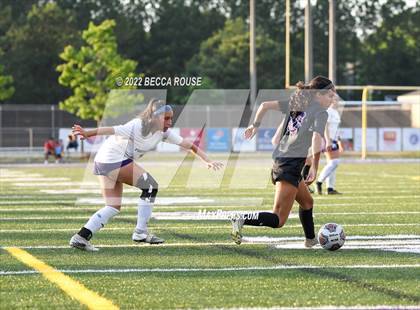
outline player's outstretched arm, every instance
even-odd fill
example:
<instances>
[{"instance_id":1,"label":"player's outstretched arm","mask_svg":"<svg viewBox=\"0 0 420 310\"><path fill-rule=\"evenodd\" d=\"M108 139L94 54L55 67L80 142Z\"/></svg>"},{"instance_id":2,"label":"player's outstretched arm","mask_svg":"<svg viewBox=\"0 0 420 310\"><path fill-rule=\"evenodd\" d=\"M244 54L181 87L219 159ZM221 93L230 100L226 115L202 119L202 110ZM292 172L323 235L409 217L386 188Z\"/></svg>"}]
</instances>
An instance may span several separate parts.
<instances>
[{"instance_id":1,"label":"player's outstretched arm","mask_svg":"<svg viewBox=\"0 0 420 310\"><path fill-rule=\"evenodd\" d=\"M223 166L222 162L212 161L205 152L196 145L191 142L184 139L183 139L181 143L179 145L183 148L191 151L193 154L197 156L206 164L209 169L217 170L221 169Z\"/></svg>"},{"instance_id":2,"label":"player's outstretched arm","mask_svg":"<svg viewBox=\"0 0 420 310\"><path fill-rule=\"evenodd\" d=\"M82 140L93 136L100 135L113 135L115 132L113 127L101 127L89 130L84 129L82 126L75 124L72 128L72 132L74 136L79 136Z\"/></svg>"},{"instance_id":3,"label":"player's outstretched arm","mask_svg":"<svg viewBox=\"0 0 420 310\"><path fill-rule=\"evenodd\" d=\"M255 135L260 124L265 114L268 110L279 110L279 105L278 101L267 101L265 102L264 102L259 106L255 116L253 124L252 124L245 130L244 135L246 139L250 139Z\"/></svg>"}]
</instances>

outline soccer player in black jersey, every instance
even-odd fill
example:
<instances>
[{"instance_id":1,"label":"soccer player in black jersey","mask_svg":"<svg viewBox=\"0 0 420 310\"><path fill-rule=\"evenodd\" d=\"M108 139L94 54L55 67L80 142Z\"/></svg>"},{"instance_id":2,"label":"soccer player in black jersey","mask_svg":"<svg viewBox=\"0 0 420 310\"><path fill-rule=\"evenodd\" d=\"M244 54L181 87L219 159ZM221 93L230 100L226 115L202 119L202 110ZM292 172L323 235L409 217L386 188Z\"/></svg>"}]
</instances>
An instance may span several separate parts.
<instances>
[{"instance_id":1,"label":"soccer player in black jersey","mask_svg":"<svg viewBox=\"0 0 420 310\"><path fill-rule=\"evenodd\" d=\"M284 123L280 140L273 153L274 164L271 173L271 179L276 188L274 199L273 212L259 212L257 217L246 214L234 214L231 218L233 228L231 236L235 243L240 244L242 240L241 230L244 225L259 226L266 226L274 228L279 228L285 225L292 207L295 200L300 204L299 216L303 226L306 239L305 247L313 247L317 242L315 236L312 210L313 206L313 198L306 187L316 179L320 155L322 148L324 131L328 116L326 110L330 105L337 94L334 85L327 77L317 76L306 85L300 81L297 85L297 90L291 97L289 103L282 103L278 101L266 101L259 106L253 124L248 127L245 132L245 138L250 139L255 135L263 117L268 110L281 110L287 117ZM309 170L307 178L303 181L301 173L310 148L312 156L312 164Z\"/></svg>"}]
</instances>

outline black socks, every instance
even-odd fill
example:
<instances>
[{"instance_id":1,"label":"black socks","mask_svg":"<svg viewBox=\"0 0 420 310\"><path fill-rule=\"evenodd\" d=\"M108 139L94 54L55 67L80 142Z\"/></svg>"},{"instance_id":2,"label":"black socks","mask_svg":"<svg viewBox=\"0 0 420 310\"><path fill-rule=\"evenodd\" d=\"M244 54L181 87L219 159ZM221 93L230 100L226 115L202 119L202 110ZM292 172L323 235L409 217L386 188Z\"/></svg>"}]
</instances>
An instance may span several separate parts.
<instances>
[{"instance_id":1,"label":"black socks","mask_svg":"<svg viewBox=\"0 0 420 310\"><path fill-rule=\"evenodd\" d=\"M248 214L246 214L244 218L245 218L244 225L257 226L266 226L274 228L278 228L279 222L279 218L276 214L268 212L260 212L256 215L258 215L255 220L254 217L252 213Z\"/></svg>"},{"instance_id":2,"label":"black socks","mask_svg":"<svg viewBox=\"0 0 420 310\"><path fill-rule=\"evenodd\" d=\"M305 210L303 208L299 207L299 216L304 232L305 236L307 239L311 239L315 238L314 226L313 215L313 209Z\"/></svg>"},{"instance_id":3,"label":"black socks","mask_svg":"<svg viewBox=\"0 0 420 310\"><path fill-rule=\"evenodd\" d=\"M245 215L244 225L255 226L266 226L274 228L278 228L279 222L279 218L276 214L269 212L259 212L255 218L252 213ZM311 239L315 238L314 224L313 217L313 209L305 210L300 207L299 210L299 216L304 232L306 238Z\"/></svg>"},{"instance_id":4,"label":"black socks","mask_svg":"<svg viewBox=\"0 0 420 310\"><path fill-rule=\"evenodd\" d=\"M84 227L82 227L78 233L78 235L79 235L89 241L92 237L92 232L88 229Z\"/></svg>"}]
</instances>

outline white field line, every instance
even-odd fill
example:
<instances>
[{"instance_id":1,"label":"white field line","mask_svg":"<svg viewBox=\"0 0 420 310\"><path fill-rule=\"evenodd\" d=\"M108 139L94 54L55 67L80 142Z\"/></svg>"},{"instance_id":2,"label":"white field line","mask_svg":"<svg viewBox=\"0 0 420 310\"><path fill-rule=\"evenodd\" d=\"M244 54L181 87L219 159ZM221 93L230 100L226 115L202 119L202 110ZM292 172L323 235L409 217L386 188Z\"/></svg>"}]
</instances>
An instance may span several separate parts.
<instances>
[{"instance_id":1,"label":"white field line","mask_svg":"<svg viewBox=\"0 0 420 310\"><path fill-rule=\"evenodd\" d=\"M219 197L216 199L208 197L185 197L158 197L156 200L155 205L159 205L174 206L175 209L177 204L192 204L187 207L190 208L201 209L204 208L235 208L243 206L261 206L264 201L263 198L247 197ZM102 197L90 197L74 199L68 198L54 198L46 200L44 195L44 200L38 200L39 196L6 196L0 196L1 199L0 205L41 205L61 203L74 203L75 206L82 205L101 205L105 203ZM384 206L393 205L396 203L391 201L377 202L364 202L360 201L356 202L349 202L331 203L332 199L329 201L324 200L320 201L315 196L315 204L323 207L356 206ZM123 197L122 203L125 205L132 204L137 205L139 198L137 197ZM418 205L418 201L414 200L405 203L405 205ZM199 203L215 203L215 205L196 205ZM357 197L347 197L354 201ZM70 209L70 207L65 207L66 209ZM33 200L29 200L29 198L33 198ZM80 207L74 207L77 209Z\"/></svg>"},{"instance_id":2,"label":"white field line","mask_svg":"<svg viewBox=\"0 0 420 310\"><path fill-rule=\"evenodd\" d=\"M384 195L369 195L356 197L352 196L340 195L341 196L333 195L334 196L329 195L325 195L319 196L314 196L315 201L316 200L327 200L329 199L334 201L337 200L350 200L354 201L356 199L360 200L367 199L376 199L381 200L379 199L384 199ZM409 195L411 196L403 195L398 195L394 196L386 196L386 200L393 199L404 199L409 198L413 199L420 198L420 195Z\"/></svg>"},{"instance_id":3,"label":"white field line","mask_svg":"<svg viewBox=\"0 0 420 310\"><path fill-rule=\"evenodd\" d=\"M158 220L227 220L228 214L212 214L206 215L199 212L154 212L151 218ZM397 211L393 212L330 212L326 213L322 212L314 214L316 217L321 216L332 216L336 215L345 216L379 215L383 216L388 215L407 215L420 214L420 211ZM8 221L31 220L69 220L86 219L86 216L63 216L60 215L56 216L47 216L43 217L41 216L7 217L0 218L0 221ZM120 215L116 218L125 219L137 219L136 215ZM232 211L236 213L253 213L265 210L253 210L251 211ZM289 219L299 217L294 213L290 213Z\"/></svg>"},{"instance_id":4,"label":"white field line","mask_svg":"<svg viewBox=\"0 0 420 310\"><path fill-rule=\"evenodd\" d=\"M389 269L420 268L420 264L398 264L394 265L344 265L340 266L304 265L287 265L265 266L232 267L210 268L138 268L116 269L56 269L60 272L69 274L74 273L163 273L186 272L220 272L243 271L255 271L278 270L314 269ZM38 274L39 272L32 270L26 270L22 271L0 271L0 275L13 275L34 274Z\"/></svg>"},{"instance_id":5,"label":"white field line","mask_svg":"<svg viewBox=\"0 0 420 310\"><path fill-rule=\"evenodd\" d=\"M378 173L376 176L376 177L381 178L389 178L387 177L396 178L409 178L417 175L403 174L396 174L382 173ZM343 176L347 175L364 176L368 177L372 175L371 174L370 172L351 172L341 171L339 174Z\"/></svg>"},{"instance_id":6,"label":"white field line","mask_svg":"<svg viewBox=\"0 0 420 310\"><path fill-rule=\"evenodd\" d=\"M205 310L386 310L419 310L419 306L412 306L390 305L364 306L336 306L326 305L328 306L304 307L263 307L253 307L255 308L250 307L230 308L208 308Z\"/></svg>"},{"instance_id":7,"label":"white field line","mask_svg":"<svg viewBox=\"0 0 420 310\"><path fill-rule=\"evenodd\" d=\"M374 245L366 244L360 245L362 244L347 244L347 241L344 247L340 250L356 250L354 249L361 250L359 249L368 250L374 250L389 251L405 253L411 253L420 254L420 243L412 244L402 244L398 243L394 244L380 244ZM301 249L303 250L306 249L301 242L292 243L276 245L275 248L280 249L292 249L296 250ZM313 249L321 249L321 246L317 245Z\"/></svg>"},{"instance_id":8,"label":"white field line","mask_svg":"<svg viewBox=\"0 0 420 310\"><path fill-rule=\"evenodd\" d=\"M251 207L263 206L259 203L252 205L214 205L156 205L153 210L157 211L172 210L185 211L193 209L199 211L215 212L219 211L227 211L229 210L237 212L252 212L259 211L256 209L248 209ZM78 205L72 206L50 207L31 208L23 207L13 207L13 205L22 205L17 203L4 203L0 202L0 206L2 205L9 206L6 208L0 208L0 213L5 212L33 212L31 211L42 212L67 211L96 211L102 204L95 205L95 207ZM326 210L330 207L360 207L362 204L323 204L319 206ZM23 203L21 204L37 206L38 205L55 205L58 203L67 203L71 205L72 201L46 201L39 203ZM374 213L370 212L369 214L418 214L420 211L385 211ZM123 204L122 210L137 210L138 207L133 205L129 206ZM324 215L328 214L337 215L338 212L322 212L314 213ZM363 207L382 205L383 204L363 204ZM355 215L360 214L367 214L362 212L351 212ZM405 205L413 205L417 206L416 202ZM269 211L267 208L263 211ZM351 214L349 212L344 214Z\"/></svg>"},{"instance_id":9,"label":"white field line","mask_svg":"<svg viewBox=\"0 0 420 310\"><path fill-rule=\"evenodd\" d=\"M420 235L408 234L393 234L391 235L381 235L375 236L359 235L347 236L345 240L408 240L416 240L420 241ZM303 237L268 237L264 236L262 237L244 237L243 240L248 242L255 243L275 243L289 241L294 241L303 240Z\"/></svg>"},{"instance_id":10,"label":"white field line","mask_svg":"<svg viewBox=\"0 0 420 310\"><path fill-rule=\"evenodd\" d=\"M420 308L419 306L413 306L391 305L364 306L340 306L324 305L326 306L304 307L254 307L218 308L206 308L206 310L419 310Z\"/></svg>"},{"instance_id":11,"label":"white field line","mask_svg":"<svg viewBox=\"0 0 420 310\"><path fill-rule=\"evenodd\" d=\"M420 235L398 234L400 235L389 235L371 236L361 235L347 236L345 246L350 242L358 242L362 245L379 245L377 244L388 245L401 244L403 240L407 244L420 244ZM104 248L120 248L143 247L161 247L204 246L227 245L236 245L231 242L179 242L177 243L167 243L154 245L146 244L123 244L101 245L96 245L97 247ZM299 244L303 247L303 242L304 238L300 236L278 237L271 237L264 236L260 237L243 237L243 244L255 244L270 245L282 243L285 244L295 244L296 240L300 242ZM15 247L25 249L66 249L70 247L67 245L46 245L24 246L18 246L14 245L11 247ZM2 248L11 246L3 246Z\"/></svg>"},{"instance_id":12,"label":"white field line","mask_svg":"<svg viewBox=\"0 0 420 310\"><path fill-rule=\"evenodd\" d=\"M76 201L73 199L60 199L58 200L43 200L33 201L29 200L13 201L0 201L0 205L24 205L22 204L29 205L46 205L50 204L55 205L59 203L73 203ZM61 209L67 209L67 207L61 207ZM38 210L38 208L33 208L34 211ZM18 211L19 208L14 209ZM1 213L2 209L0 209ZM48 208L43 208L46 209ZM55 208L50 208L53 209Z\"/></svg>"},{"instance_id":13,"label":"white field line","mask_svg":"<svg viewBox=\"0 0 420 310\"><path fill-rule=\"evenodd\" d=\"M390 235L386 236L347 236L345 244L341 250L377 250L420 254L420 235ZM291 237L287 242L284 238L262 237L244 237L243 241L248 243L259 244L276 244L274 248L283 249L294 249L307 250L304 246L302 242L288 242L294 237ZM313 249L321 249L321 245L316 245Z\"/></svg>"},{"instance_id":14,"label":"white field line","mask_svg":"<svg viewBox=\"0 0 420 310\"><path fill-rule=\"evenodd\" d=\"M70 186L77 187L94 187L99 188L100 184L96 182L52 182L47 184L49 188L54 187L66 187ZM11 185L18 187L40 187L40 185L35 183L27 183L21 182L23 183L14 183Z\"/></svg>"},{"instance_id":15,"label":"white field line","mask_svg":"<svg viewBox=\"0 0 420 310\"><path fill-rule=\"evenodd\" d=\"M26 174L20 173L21 174L15 173L6 173L0 172L0 177L2 180L8 178L37 178L44 177L43 175L36 173L30 173Z\"/></svg>"},{"instance_id":16,"label":"white field line","mask_svg":"<svg viewBox=\"0 0 420 310\"><path fill-rule=\"evenodd\" d=\"M185 229L192 230L211 230L215 229L219 230L225 230L229 227L230 223L225 225L198 226L200 227L190 225L186 226L162 226L158 227L152 226L148 227L152 230L165 230L169 229L178 230ZM72 232L76 231L80 229L80 227L76 227L72 228L52 228L42 229L44 228L36 229L4 229L0 230L0 233L26 233L49 232ZM392 223L388 224L343 224L343 226L348 227L392 227L396 226L401 227L408 226L406 227L414 226L418 226L420 223ZM132 231L133 227L105 227L100 231ZM303 226L299 225L288 225L284 228L300 228ZM256 226L250 226L246 229L260 229Z\"/></svg>"},{"instance_id":17,"label":"white field line","mask_svg":"<svg viewBox=\"0 0 420 310\"><path fill-rule=\"evenodd\" d=\"M3 178L5 177L0 177L0 182L29 182L27 181L36 182L43 182L48 181L52 182L59 181L70 181L70 178L62 177L11 177Z\"/></svg>"},{"instance_id":18,"label":"white field line","mask_svg":"<svg viewBox=\"0 0 420 310\"><path fill-rule=\"evenodd\" d=\"M374 189L362 191L356 190L346 190L345 188L337 187L337 191L339 189L340 192L344 195L354 195L366 197L370 197L368 195L364 196L366 194L372 195L379 194L385 194L389 195L406 193L411 194L420 194L420 189L418 188L414 188L410 190L408 189L391 189L389 188L385 190L381 191L376 190Z\"/></svg>"},{"instance_id":19,"label":"white field line","mask_svg":"<svg viewBox=\"0 0 420 310\"><path fill-rule=\"evenodd\" d=\"M67 189L59 190L41 189L40 192L48 194L61 194L65 195L74 194L101 194L100 189ZM322 196L315 196L314 199L326 200L330 199L337 200L354 200L356 197L342 196L335 196L337 195L331 196L326 195ZM358 197L358 199L384 199L383 195L370 195L366 196ZM135 188L124 188L124 193L137 193L140 191ZM387 199L396 199L407 198L407 195L396 195L387 197ZM409 198L420 198L420 195L413 195Z\"/></svg>"},{"instance_id":20,"label":"white field line","mask_svg":"<svg viewBox=\"0 0 420 310\"><path fill-rule=\"evenodd\" d=\"M349 184L347 181L343 184L339 184L338 188L346 194L353 193L357 194L370 193L388 193L388 189L397 192L409 192L417 190L420 188L415 184L411 183L397 184L392 184L392 186L384 186L380 184L371 184L373 183L364 184L358 183L354 185ZM43 185L48 185L49 188L56 187L66 187L70 186L74 187L78 187L77 190L83 190L79 187L93 187L85 190L93 191L95 188L99 189L100 185L96 182L79 182L75 181L63 182L58 182L53 178L43 181ZM35 188L40 186L35 182L24 182L20 181L19 183L12 183L11 185L18 187L26 187ZM65 190L63 189L58 193L61 193ZM16 182L18 180L14 179L12 181ZM189 188L185 188L185 190L189 190ZM131 188L127 186L126 188Z\"/></svg>"},{"instance_id":21,"label":"white field line","mask_svg":"<svg viewBox=\"0 0 420 310\"><path fill-rule=\"evenodd\" d=\"M349 187L345 186L339 186L340 191L344 194L355 194L359 195L366 194L388 194L390 195L394 193L420 193L420 190L418 186L408 187L410 186L403 186L399 188L381 187L385 190L379 190L379 188L373 185L370 189L363 186L363 189L356 189L356 191L354 186ZM97 189L101 186L95 182L52 182L47 184L49 188L56 188L81 187L88 187L88 189L79 189L81 188L72 189L71 193L75 193L76 190L78 194L79 193L96 193L100 193ZM13 186L17 187L34 188L38 188L41 186L36 183L13 183ZM64 189L62 190L58 190L57 194L61 194L64 191L68 192ZM139 190L134 189L135 192ZM53 192L46 192L50 194ZM42 183L46 186L45 182Z\"/></svg>"},{"instance_id":22,"label":"white field line","mask_svg":"<svg viewBox=\"0 0 420 310\"><path fill-rule=\"evenodd\" d=\"M187 204L210 203L215 203L214 199L207 198L193 197L183 196L185 197L158 197L155 202L155 205L168 205L168 206L176 204ZM1 201L0 205L5 204L39 204L43 204L47 202L74 202L74 204L103 204L104 200L101 198L79 198L78 200L72 199L45 200L37 201L29 201L31 200L23 201ZM122 202L124 204L132 204L137 205L139 201L139 197L123 197ZM252 202L256 203L262 201L262 199L254 198L248 199L237 199L237 201Z\"/></svg>"},{"instance_id":23,"label":"white field line","mask_svg":"<svg viewBox=\"0 0 420 310\"><path fill-rule=\"evenodd\" d=\"M192 247L215 246L223 246L228 245L237 246L232 242L182 242L178 243L174 243L154 244L155 245L148 244L136 244L132 243L126 244L121 244L95 245L95 247L102 248L124 248L153 247L151 248L158 247ZM25 249L73 249L66 245L37 245L33 246L13 246L13 247ZM7 247L12 247L10 246L1 246L0 249ZM269 244L271 243L266 243Z\"/></svg>"},{"instance_id":24,"label":"white field line","mask_svg":"<svg viewBox=\"0 0 420 310\"><path fill-rule=\"evenodd\" d=\"M53 189L40 189L39 192L49 194L58 194L62 195L69 194L101 194L101 190L100 187L96 187L98 188L87 189L75 188L70 188L57 190ZM124 188L124 192L127 193L139 193L140 191L139 189L135 188Z\"/></svg>"},{"instance_id":25,"label":"white field line","mask_svg":"<svg viewBox=\"0 0 420 310\"><path fill-rule=\"evenodd\" d=\"M55 211L72 211L77 210L81 211L92 210L97 210L98 208L92 206L102 205L105 203L85 204L80 204L71 199L67 199L63 200L50 200L28 201L24 200L20 201L0 201L0 206L2 205L9 206L6 208L0 208L0 212L15 212L38 211L42 212ZM263 205L261 201L256 201L251 205L252 201L245 201L241 204L233 205L225 205L221 200L219 205L197 205L192 202L173 202L169 200L168 202L156 200L154 209L168 209L179 210L188 209L207 210L214 209L219 210L255 207ZM330 207L359 207L363 206L363 210L370 206L383 206L396 205L393 203L347 203L329 204L323 203L316 204L315 209L317 210L321 207L326 209ZM123 203L122 209L125 210L137 209L138 198L132 198L133 201L123 199ZM55 205L59 203L74 203L74 206L48 207L36 207L32 208L20 207L13 207L13 205ZM403 203L405 206L418 205L417 201ZM416 211L398 211L401 212L418 212ZM319 213L316 210L315 213Z\"/></svg>"},{"instance_id":26,"label":"white field line","mask_svg":"<svg viewBox=\"0 0 420 310\"><path fill-rule=\"evenodd\" d=\"M209 216L205 217L198 212L156 212L152 214L152 219L159 220L227 220L227 214L225 217ZM82 219L86 220L88 216L58 216L56 217L52 216L40 217L34 216L36 217L30 217L0 218L0 222L5 221L33 220L75 220ZM121 219L137 219L137 215L119 215L118 218ZM290 214L289 218L298 218L298 214Z\"/></svg>"},{"instance_id":27,"label":"white field line","mask_svg":"<svg viewBox=\"0 0 420 310\"><path fill-rule=\"evenodd\" d=\"M53 201L54 198L56 201L56 197L45 197L45 195L41 195L37 194L31 195L27 193L24 195L11 194L10 191L8 194L2 195L0 197L5 200L6 199L19 199L17 200L24 199L38 199L41 197L45 199L45 198L49 198L49 201ZM14 189L13 193L17 192ZM71 198L66 198L69 199ZM75 199L70 199L73 200Z\"/></svg>"}]
</instances>

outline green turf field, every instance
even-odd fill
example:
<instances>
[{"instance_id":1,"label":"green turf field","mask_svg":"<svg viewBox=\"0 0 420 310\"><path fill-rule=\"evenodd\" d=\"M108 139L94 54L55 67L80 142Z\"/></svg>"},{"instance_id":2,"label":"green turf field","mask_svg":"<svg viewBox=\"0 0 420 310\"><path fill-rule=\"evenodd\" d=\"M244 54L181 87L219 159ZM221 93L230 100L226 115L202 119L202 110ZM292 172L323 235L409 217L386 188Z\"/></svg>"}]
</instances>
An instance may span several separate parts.
<instances>
[{"instance_id":1,"label":"green turf field","mask_svg":"<svg viewBox=\"0 0 420 310\"><path fill-rule=\"evenodd\" d=\"M3 166L0 171L0 230L1 242L0 259L0 309L86 309L87 307L29 266L21 262L6 250L17 246L122 309L134 309L272 307L315 307L330 306L377 307L420 306L420 163L389 163L341 164L337 174L337 189L345 194L340 196L314 196L316 229L326 222L335 222L343 225L348 238L343 248L335 253L318 248L304 250L302 230L294 208L287 224L283 229L244 228L245 242L239 246L230 241L230 224L225 220L193 218L202 211L270 210L273 198L273 186L267 182L267 161L250 160L237 163L240 169L211 173L192 162L185 162L181 169L161 162L145 164L155 178L163 184L150 226L151 232L167 240L163 246L141 246L131 243L131 234L136 222L136 190L128 190L124 196L126 200L121 213L91 240L101 251L94 253L82 252L68 247L69 239L102 204L94 178L80 166L69 165L31 166Z\"/></svg>"}]
</instances>

